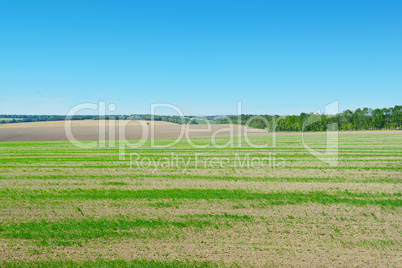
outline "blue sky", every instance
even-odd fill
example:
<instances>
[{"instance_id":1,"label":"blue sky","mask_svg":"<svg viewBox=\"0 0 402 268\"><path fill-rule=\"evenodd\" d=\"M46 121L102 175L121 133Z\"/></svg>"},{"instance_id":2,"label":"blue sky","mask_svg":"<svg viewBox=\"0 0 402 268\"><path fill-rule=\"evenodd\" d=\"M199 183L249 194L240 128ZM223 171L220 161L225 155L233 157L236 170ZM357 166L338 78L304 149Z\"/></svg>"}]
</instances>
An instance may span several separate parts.
<instances>
[{"instance_id":1,"label":"blue sky","mask_svg":"<svg viewBox=\"0 0 402 268\"><path fill-rule=\"evenodd\" d=\"M338 99L341 110L363 107L389 107L402 104L402 1L204 1L189 0L182 1L15 1L0 1L0 114L64 114L72 107L80 103L104 101L116 104L116 114L150 113L150 103L171 103L181 108L185 114L235 114L238 100L242 102L243 113L266 114L298 114L302 112L313 112Z\"/></svg>"}]
</instances>

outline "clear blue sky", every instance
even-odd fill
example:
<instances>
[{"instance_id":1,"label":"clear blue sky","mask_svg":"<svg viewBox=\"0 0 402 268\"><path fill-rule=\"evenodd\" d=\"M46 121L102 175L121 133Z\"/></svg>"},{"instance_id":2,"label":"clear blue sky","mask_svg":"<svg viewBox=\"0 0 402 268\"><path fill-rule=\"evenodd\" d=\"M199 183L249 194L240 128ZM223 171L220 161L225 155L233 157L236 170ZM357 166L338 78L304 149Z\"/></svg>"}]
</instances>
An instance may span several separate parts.
<instances>
[{"instance_id":1,"label":"clear blue sky","mask_svg":"<svg viewBox=\"0 0 402 268\"><path fill-rule=\"evenodd\" d=\"M31 1L5 0L0 2L0 114L64 114L77 103L105 101L117 105L116 114L149 113L151 103L167 102L181 107L186 114L235 114L237 101L243 101L243 113L270 114L298 114L302 112L312 112L335 100L339 100L341 110L363 107L389 107L402 103L402 1L281 1L213 1L199 0L173 1L60 1Z\"/></svg>"}]
</instances>

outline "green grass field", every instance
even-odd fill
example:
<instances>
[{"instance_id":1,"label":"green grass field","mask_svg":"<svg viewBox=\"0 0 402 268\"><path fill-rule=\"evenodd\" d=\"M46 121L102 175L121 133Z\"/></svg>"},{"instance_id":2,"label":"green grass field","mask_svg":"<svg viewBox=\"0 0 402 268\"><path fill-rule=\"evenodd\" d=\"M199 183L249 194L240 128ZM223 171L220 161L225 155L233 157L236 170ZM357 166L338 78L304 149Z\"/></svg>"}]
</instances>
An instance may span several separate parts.
<instances>
[{"instance_id":1,"label":"green grass field","mask_svg":"<svg viewBox=\"0 0 402 268\"><path fill-rule=\"evenodd\" d=\"M308 153L302 145L300 136L278 136L275 147L270 137L254 137L249 139L255 144L270 144L267 149L255 149L242 140L242 146L233 145L223 148L194 148L183 140L171 148L154 149L149 142L140 149L126 149L135 157L119 160L118 141L114 148L78 149L68 142L0 142L0 219L0 258L2 267L190 267L243 266L399 266L401 261L402 239L402 190L402 134L339 135L339 166L330 166ZM325 135L306 136L308 145L321 152L325 152ZM211 141L203 138L191 140L198 145L207 145ZM157 140L157 144L168 144L172 140ZM221 137L218 141L223 146L229 140Z\"/></svg>"}]
</instances>

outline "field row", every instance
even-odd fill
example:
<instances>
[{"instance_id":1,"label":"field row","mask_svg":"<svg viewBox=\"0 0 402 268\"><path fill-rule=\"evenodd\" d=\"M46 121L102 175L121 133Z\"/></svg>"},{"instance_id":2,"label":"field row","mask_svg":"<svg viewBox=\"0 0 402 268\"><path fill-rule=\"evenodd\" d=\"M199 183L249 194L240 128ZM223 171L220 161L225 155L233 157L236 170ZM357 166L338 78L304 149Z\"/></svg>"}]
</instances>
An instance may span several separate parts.
<instances>
[{"instance_id":1,"label":"field row","mask_svg":"<svg viewBox=\"0 0 402 268\"><path fill-rule=\"evenodd\" d=\"M0 196L2 203L0 210L0 259L7 262L0 265L8 267L39 265L58 267L58 265L94 266L103 267L109 265L158 267L261 266L265 265L288 266L399 266L401 246L402 207L402 134L339 135L338 166L331 166L306 151L299 136L277 136L276 146L266 149L253 148L245 143L239 148L215 148L195 149L184 140L171 148L154 149L149 142L139 149L127 149L125 153L136 153L136 158L119 161L119 148L80 149L67 142L9 142L0 144ZM325 136L308 136L309 147L325 153ZM267 137L252 137L253 144L265 144ZM251 159L256 158L252 165L243 164L246 154ZM197 144L207 143L209 139L198 139ZM160 145L172 140L157 140ZM212 164L196 165L201 160ZM222 138L217 142L224 144L228 139ZM177 157L183 165L175 165ZM262 158L264 165L259 165L257 160Z\"/></svg>"}]
</instances>

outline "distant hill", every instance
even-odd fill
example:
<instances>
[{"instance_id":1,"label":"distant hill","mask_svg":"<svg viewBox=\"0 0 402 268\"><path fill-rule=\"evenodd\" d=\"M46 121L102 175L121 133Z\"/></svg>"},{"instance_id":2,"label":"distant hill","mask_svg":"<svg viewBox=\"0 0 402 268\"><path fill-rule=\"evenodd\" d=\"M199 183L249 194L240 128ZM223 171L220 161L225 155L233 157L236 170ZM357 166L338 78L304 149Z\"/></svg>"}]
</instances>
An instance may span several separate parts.
<instances>
[{"instance_id":1,"label":"distant hill","mask_svg":"<svg viewBox=\"0 0 402 268\"><path fill-rule=\"evenodd\" d=\"M97 115L76 115L68 118L72 120L98 120L102 119L125 120L139 120L162 121L180 124L204 124L208 123L213 124L229 124L227 123L246 125L255 128L279 131L317 131L324 131L334 129L335 125L340 130L368 130L391 129L402 129L402 105L396 105L395 107L374 109L368 108L356 109L355 111L347 110L335 115L322 115L310 113L302 113L299 115L288 115L284 116L276 115L260 115L244 114L240 115L198 116L186 116L182 117L178 116L164 115L137 114L127 115L109 115L100 117ZM66 120L67 116L63 115L12 115L4 114L0 116L0 124L6 124L26 122L59 121Z\"/></svg>"}]
</instances>

